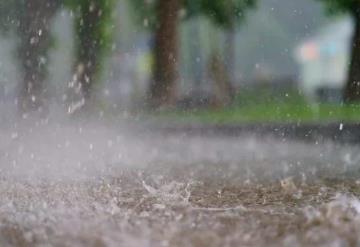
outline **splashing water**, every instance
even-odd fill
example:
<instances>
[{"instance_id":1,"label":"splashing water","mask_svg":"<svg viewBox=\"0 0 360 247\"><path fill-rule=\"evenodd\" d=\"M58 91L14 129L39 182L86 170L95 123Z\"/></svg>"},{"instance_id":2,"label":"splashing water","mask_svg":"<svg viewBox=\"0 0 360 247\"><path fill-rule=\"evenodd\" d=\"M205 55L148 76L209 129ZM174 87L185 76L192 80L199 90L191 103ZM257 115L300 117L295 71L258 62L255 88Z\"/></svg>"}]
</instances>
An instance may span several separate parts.
<instances>
[{"instance_id":1,"label":"splashing water","mask_svg":"<svg viewBox=\"0 0 360 247\"><path fill-rule=\"evenodd\" d=\"M239 138L152 133L123 125L85 123L49 124L26 128L22 125L1 131L0 222L0 242L2 246L38 246L43 245L62 246L66 245L89 246L270 246L288 245L313 246L342 244L347 247L359 242L356 232L360 229L359 218L360 208L358 184L354 178L358 165L352 158L350 163L344 162L347 156L355 158L358 147L339 146L329 143L313 145L294 142L283 142L269 138L258 139L248 136Z\"/></svg>"}]
</instances>

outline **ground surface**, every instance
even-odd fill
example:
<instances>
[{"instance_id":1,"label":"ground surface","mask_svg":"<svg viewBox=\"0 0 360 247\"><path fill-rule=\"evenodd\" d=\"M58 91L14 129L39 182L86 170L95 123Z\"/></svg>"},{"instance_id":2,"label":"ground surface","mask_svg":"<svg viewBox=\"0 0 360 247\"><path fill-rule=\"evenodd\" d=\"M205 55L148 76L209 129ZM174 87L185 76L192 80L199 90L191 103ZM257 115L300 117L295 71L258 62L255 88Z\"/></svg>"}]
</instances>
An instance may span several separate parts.
<instances>
[{"instance_id":1,"label":"ground surface","mask_svg":"<svg viewBox=\"0 0 360 247\"><path fill-rule=\"evenodd\" d=\"M244 88L235 96L233 104L231 106L223 108L212 108L214 107L200 109L194 108L185 108L181 110L162 111L157 114L153 114L158 118L175 123L181 122L186 123L217 124L231 124L236 125L250 123L290 123L294 124L299 123L318 123L341 122L349 123L352 122L359 122L360 118L360 104L342 104L339 102L320 102L310 101L295 91L283 92L271 92L268 90L247 90Z\"/></svg>"},{"instance_id":2,"label":"ground surface","mask_svg":"<svg viewBox=\"0 0 360 247\"><path fill-rule=\"evenodd\" d=\"M171 111L154 115L161 119L175 122L211 124L233 124L256 123L298 123L339 122L358 122L360 119L360 109L359 105L349 106L351 105L329 104L294 103L292 102L271 102L253 103L249 105L237 105L224 109L197 110L189 111Z\"/></svg>"},{"instance_id":3,"label":"ground surface","mask_svg":"<svg viewBox=\"0 0 360 247\"><path fill-rule=\"evenodd\" d=\"M15 127L3 127L0 136L0 246L259 246L360 246L360 197L359 146L338 145L331 143L313 144L252 136L233 137L188 135L179 133L162 135L120 125L67 123L63 124L44 124L26 128L21 124Z\"/></svg>"}]
</instances>

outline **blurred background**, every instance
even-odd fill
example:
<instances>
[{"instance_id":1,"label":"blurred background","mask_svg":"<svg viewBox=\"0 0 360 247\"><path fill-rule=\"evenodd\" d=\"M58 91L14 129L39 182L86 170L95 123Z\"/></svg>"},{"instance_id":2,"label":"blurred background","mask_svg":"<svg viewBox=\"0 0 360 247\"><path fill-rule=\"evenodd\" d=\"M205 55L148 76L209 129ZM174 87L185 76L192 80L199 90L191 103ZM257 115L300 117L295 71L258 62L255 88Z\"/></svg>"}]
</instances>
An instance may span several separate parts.
<instances>
[{"instance_id":1,"label":"blurred background","mask_svg":"<svg viewBox=\"0 0 360 247\"><path fill-rule=\"evenodd\" d=\"M144 115L174 121L211 123L356 121L360 120L360 110L356 102L360 99L360 27L360 2L347 0L226 0L222 1L200 0L82 0L78 1L56 0L40 1L0 0L1 23L0 50L0 99L3 110L2 119L17 115L23 118L33 115L47 117L60 112L71 115L80 112L133 116Z\"/></svg>"},{"instance_id":2,"label":"blurred background","mask_svg":"<svg viewBox=\"0 0 360 247\"><path fill-rule=\"evenodd\" d=\"M360 246L360 121L360 0L0 0L0 246L337 246Z\"/></svg>"}]
</instances>

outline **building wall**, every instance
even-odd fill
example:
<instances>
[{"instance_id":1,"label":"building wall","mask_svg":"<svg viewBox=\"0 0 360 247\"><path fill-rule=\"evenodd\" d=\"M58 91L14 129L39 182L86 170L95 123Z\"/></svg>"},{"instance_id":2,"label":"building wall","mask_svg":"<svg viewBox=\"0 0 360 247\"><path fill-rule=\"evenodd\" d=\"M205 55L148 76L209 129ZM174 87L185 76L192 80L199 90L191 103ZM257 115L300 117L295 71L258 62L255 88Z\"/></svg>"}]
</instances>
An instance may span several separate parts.
<instances>
[{"instance_id":1,"label":"building wall","mask_svg":"<svg viewBox=\"0 0 360 247\"><path fill-rule=\"evenodd\" d=\"M310 99L315 100L317 99L317 92L322 89L331 89L341 91L343 88L346 80L350 52L350 44L353 28L353 24L350 18L343 18L336 20L331 24L320 30L317 34L303 42L296 48L296 58L299 64L300 70L299 80L301 88Z\"/></svg>"}]
</instances>

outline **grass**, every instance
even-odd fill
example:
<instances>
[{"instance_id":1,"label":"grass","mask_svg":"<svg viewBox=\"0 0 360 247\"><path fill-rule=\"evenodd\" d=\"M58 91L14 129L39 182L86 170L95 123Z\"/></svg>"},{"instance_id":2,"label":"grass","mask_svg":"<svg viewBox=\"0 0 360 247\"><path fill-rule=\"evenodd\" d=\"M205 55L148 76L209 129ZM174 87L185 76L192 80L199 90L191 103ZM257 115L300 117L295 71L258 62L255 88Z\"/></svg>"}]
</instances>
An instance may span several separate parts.
<instances>
[{"instance_id":1,"label":"grass","mask_svg":"<svg viewBox=\"0 0 360 247\"><path fill-rule=\"evenodd\" d=\"M224 109L210 110L212 109L187 111L179 110L170 112L160 113L160 118L167 120L185 123L227 124L256 123L303 123L326 122L360 122L360 105L348 105L332 103L309 103L302 96L297 93L285 93L276 95L266 90L254 92L250 91L237 95L233 106Z\"/></svg>"}]
</instances>

